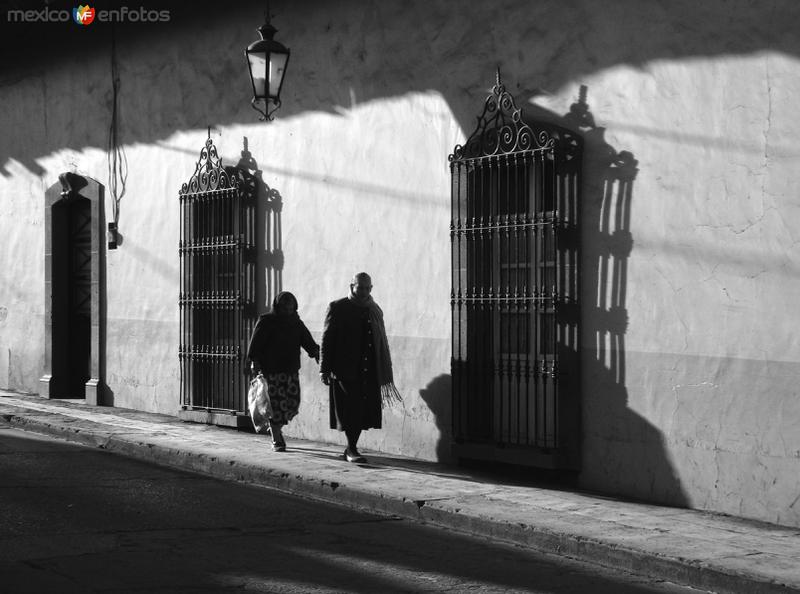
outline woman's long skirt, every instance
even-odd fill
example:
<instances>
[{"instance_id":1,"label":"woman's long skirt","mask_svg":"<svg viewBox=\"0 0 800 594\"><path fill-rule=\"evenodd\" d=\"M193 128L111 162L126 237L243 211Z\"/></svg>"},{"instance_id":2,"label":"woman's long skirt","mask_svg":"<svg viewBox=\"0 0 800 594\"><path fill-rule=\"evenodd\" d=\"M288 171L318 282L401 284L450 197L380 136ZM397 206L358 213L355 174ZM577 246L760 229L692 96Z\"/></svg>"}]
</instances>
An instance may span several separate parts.
<instances>
[{"instance_id":1,"label":"woman's long skirt","mask_svg":"<svg viewBox=\"0 0 800 594\"><path fill-rule=\"evenodd\" d=\"M265 378L268 386L268 392L273 413L270 421L279 425L285 425L298 414L300 399L300 388L298 372L290 373L282 372L265 374Z\"/></svg>"}]
</instances>

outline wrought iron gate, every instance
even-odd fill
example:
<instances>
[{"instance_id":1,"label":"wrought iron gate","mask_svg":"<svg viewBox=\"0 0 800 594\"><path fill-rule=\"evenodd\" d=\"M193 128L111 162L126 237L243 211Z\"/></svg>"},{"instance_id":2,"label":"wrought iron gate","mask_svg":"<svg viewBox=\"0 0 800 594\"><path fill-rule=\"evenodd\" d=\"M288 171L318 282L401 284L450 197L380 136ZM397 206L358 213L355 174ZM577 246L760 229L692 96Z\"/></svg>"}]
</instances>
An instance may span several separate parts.
<instances>
[{"instance_id":1,"label":"wrought iron gate","mask_svg":"<svg viewBox=\"0 0 800 594\"><path fill-rule=\"evenodd\" d=\"M179 350L181 365L181 392L182 418L225 424L238 425L245 419L247 378L245 366L246 348L256 318L254 284L255 197L242 180L243 172L237 169L223 167L210 137L202 150L194 175L180 190L181 222L179 250L182 285L179 298L181 343Z\"/></svg>"},{"instance_id":2,"label":"wrought iron gate","mask_svg":"<svg viewBox=\"0 0 800 594\"><path fill-rule=\"evenodd\" d=\"M512 98L500 82L499 76L473 134L450 155L452 190L452 351L454 450L459 457L499 460L511 463L550 467L571 467L577 463L579 394L578 305L579 258L578 209L581 145L579 137L557 126L536 129L525 123Z\"/></svg>"}]
</instances>

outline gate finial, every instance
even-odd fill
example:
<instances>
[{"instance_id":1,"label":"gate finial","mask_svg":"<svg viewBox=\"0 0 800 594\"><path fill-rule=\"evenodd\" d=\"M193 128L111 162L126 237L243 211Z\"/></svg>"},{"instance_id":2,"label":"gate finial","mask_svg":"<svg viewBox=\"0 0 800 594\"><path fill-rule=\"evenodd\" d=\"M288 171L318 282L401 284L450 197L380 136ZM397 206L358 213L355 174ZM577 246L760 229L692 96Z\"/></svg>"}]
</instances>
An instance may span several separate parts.
<instances>
[{"instance_id":1,"label":"gate finial","mask_svg":"<svg viewBox=\"0 0 800 594\"><path fill-rule=\"evenodd\" d=\"M517 108L513 97L505 88L502 83L499 64L496 69L496 83L491 93L486 99L483 112L478 118L477 126L464 145L456 145L453 154L449 156L450 161L497 155L502 155L539 149L552 149L556 142L545 129L534 131L523 119L521 109Z\"/></svg>"},{"instance_id":2,"label":"gate finial","mask_svg":"<svg viewBox=\"0 0 800 594\"><path fill-rule=\"evenodd\" d=\"M208 126L208 137L203 148L200 152L200 157L196 164L196 170L188 182L183 184L180 191L180 195L200 193L225 189L237 189L237 180L227 172L218 154L210 133L212 126Z\"/></svg>"}]
</instances>

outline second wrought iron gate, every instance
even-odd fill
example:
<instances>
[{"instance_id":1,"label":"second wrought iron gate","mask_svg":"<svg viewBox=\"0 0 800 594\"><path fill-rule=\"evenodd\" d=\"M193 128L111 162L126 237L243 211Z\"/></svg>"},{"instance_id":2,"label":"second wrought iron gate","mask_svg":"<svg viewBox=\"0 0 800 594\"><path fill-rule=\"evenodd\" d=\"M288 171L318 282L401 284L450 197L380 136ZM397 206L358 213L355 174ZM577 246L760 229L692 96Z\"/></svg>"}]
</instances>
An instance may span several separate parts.
<instances>
[{"instance_id":1,"label":"second wrought iron gate","mask_svg":"<svg viewBox=\"0 0 800 594\"><path fill-rule=\"evenodd\" d=\"M499 77L474 133L450 155L452 178L452 334L453 416L455 451L459 457L498 460L511 463L555 468L574 467L577 458L578 422L578 206L581 142L575 135L559 127L536 131L525 123L510 94L502 87Z\"/></svg>"},{"instance_id":2,"label":"second wrought iron gate","mask_svg":"<svg viewBox=\"0 0 800 594\"><path fill-rule=\"evenodd\" d=\"M181 314L180 323L181 342L179 352L181 363L181 418L230 425L247 424L246 390L248 377L245 366L246 347L256 319L254 277L255 198L241 179L243 172L233 168L223 168L210 137L202 151L194 174L180 192L181 214L181 233L179 247L182 285L179 300Z\"/></svg>"}]
</instances>

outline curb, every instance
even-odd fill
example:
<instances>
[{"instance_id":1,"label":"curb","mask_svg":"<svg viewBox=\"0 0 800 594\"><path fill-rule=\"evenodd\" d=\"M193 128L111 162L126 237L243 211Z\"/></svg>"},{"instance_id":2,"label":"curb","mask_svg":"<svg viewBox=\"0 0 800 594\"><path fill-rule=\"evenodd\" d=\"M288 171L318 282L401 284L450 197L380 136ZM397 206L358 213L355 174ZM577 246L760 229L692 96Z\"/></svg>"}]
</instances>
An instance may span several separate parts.
<instances>
[{"instance_id":1,"label":"curb","mask_svg":"<svg viewBox=\"0 0 800 594\"><path fill-rule=\"evenodd\" d=\"M198 473L224 480L246 483L273 489L293 495L364 511L412 520L510 544L527 547L543 553L562 556L700 589L733 594L781 594L798 593L797 589L750 574L722 570L701 562L651 553L612 544L593 538L485 516L465 513L452 502L418 501L355 489L339 483L307 475L278 471L220 456L147 442L134 432L91 430L49 422L41 415L57 415L66 419L70 417L56 413L41 413L35 416L4 413L0 416L8 425L155 464Z\"/></svg>"}]
</instances>

